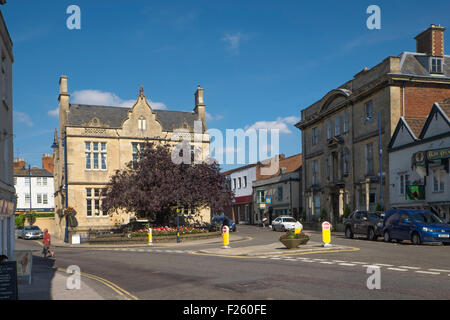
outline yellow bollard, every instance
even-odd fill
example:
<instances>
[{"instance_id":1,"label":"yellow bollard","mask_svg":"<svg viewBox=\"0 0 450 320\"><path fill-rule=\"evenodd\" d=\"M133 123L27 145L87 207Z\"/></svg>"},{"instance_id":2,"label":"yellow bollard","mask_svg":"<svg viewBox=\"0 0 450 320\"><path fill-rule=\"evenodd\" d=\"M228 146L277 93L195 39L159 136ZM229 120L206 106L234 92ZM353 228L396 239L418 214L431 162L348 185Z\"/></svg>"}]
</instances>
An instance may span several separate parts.
<instances>
[{"instance_id":1,"label":"yellow bollard","mask_svg":"<svg viewBox=\"0 0 450 320\"><path fill-rule=\"evenodd\" d=\"M148 231L148 245L150 246L154 245L152 243L152 228L149 228Z\"/></svg>"},{"instance_id":2,"label":"yellow bollard","mask_svg":"<svg viewBox=\"0 0 450 320\"><path fill-rule=\"evenodd\" d=\"M330 223L325 221L322 225L322 239L324 244L322 245L325 247L331 246L331 225Z\"/></svg>"},{"instance_id":3,"label":"yellow bollard","mask_svg":"<svg viewBox=\"0 0 450 320\"><path fill-rule=\"evenodd\" d=\"M301 223L297 222L295 225L295 234L300 234L302 230L303 227Z\"/></svg>"},{"instance_id":4,"label":"yellow bollard","mask_svg":"<svg viewBox=\"0 0 450 320\"><path fill-rule=\"evenodd\" d=\"M222 248L225 249L230 248L229 245L229 227L225 226L224 226L222 230L222 236L223 244Z\"/></svg>"}]
</instances>

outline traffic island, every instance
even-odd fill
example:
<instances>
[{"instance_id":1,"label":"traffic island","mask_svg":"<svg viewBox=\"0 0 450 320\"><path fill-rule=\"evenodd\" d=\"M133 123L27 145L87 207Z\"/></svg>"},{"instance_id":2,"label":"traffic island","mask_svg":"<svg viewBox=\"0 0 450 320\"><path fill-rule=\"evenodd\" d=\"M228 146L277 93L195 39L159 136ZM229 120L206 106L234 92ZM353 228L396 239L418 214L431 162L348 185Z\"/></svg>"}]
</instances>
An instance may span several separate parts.
<instances>
[{"instance_id":1,"label":"traffic island","mask_svg":"<svg viewBox=\"0 0 450 320\"><path fill-rule=\"evenodd\" d=\"M191 253L210 255L216 255L232 257L266 257L288 255L295 255L330 252L341 252L356 251L360 248L338 245L326 246L325 248L322 243L309 241L307 245L302 245L295 249L289 249L285 247L279 242L277 242L270 244L256 246L236 247L232 247L226 250L219 248L215 248L199 250Z\"/></svg>"}]
</instances>

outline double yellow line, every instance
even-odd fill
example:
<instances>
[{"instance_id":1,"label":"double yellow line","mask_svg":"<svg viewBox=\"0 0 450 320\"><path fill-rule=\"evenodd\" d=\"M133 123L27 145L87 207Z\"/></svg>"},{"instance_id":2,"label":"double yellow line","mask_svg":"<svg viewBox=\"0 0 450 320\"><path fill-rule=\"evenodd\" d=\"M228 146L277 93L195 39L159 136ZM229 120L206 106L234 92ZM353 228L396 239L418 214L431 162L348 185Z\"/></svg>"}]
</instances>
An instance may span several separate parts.
<instances>
[{"instance_id":1,"label":"double yellow line","mask_svg":"<svg viewBox=\"0 0 450 320\"><path fill-rule=\"evenodd\" d=\"M83 276L90 279L95 280L101 283L110 288L114 291L120 295L126 300L139 300L139 298L115 284L110 281L100 277L82 272L80 272L81 276ZM66 270L58 267L56 270L62 272L66 273Z\"/></svg>"}]
</instances>

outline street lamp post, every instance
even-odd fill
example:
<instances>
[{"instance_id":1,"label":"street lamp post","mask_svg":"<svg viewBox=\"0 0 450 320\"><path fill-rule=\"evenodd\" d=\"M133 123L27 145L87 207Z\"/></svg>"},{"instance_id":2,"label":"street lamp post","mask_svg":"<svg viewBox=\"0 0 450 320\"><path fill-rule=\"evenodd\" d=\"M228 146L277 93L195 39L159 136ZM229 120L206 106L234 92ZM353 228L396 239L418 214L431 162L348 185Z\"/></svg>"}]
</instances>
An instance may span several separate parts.
<instances>
[{"instance_id":1,"label":"street lamp post","mask_svg":"<svg viewBox=\"0 0 450 320\"><path fill-rule=\"evenodd\" d=\"M32 197L31 190L32 192L31 185L31 167L29 164L28 171L29 191L30 209L30 215L31 217L32 207ZM25 171L26 169L25 164L21 169ZM31 226L32 224L32 220L30 217L30 221L29 222Z\"/></svg>"},{"instance_id":2,"label":"street lamp post","mask_svg":"<svg viewBox=\"0 0 450 320\"><path fill-rule=\"evenodd\" d=\"M384 210L383 195L383 181L382 162L382 149L381 130L381 116L379 111L378 113L378 125L379 145L379 164L380 172L379 170L380 188L380 197L379 195L381 209Z\"/></svg>"},{"instance_id":3,"label":"street lamp post","mask_svg":"<svg viewBox=\"0 0 450 320\"><path fill-rule=\"evenodd\" d=\"M180 243L181 242L179 228L179 220L180 216L179 218L180 210L180 202L178 194L177 196L177 219L176 217L177 225L177 243Z\"/></svg>"}]
</instances>

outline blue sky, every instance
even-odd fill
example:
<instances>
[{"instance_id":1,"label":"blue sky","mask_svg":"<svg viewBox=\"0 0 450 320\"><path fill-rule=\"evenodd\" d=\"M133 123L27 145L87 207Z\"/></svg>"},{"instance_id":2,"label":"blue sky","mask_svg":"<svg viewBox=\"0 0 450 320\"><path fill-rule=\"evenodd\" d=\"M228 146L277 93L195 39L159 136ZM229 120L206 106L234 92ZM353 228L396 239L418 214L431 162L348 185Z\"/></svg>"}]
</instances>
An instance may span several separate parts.
<instances>
[{"instance_id":1,"label":"blue sky","mask_svg":"<svg viewBox=\"0 0 450 320\"><path fill-rule=\"evenodd\" d=\"M44 0L32 2L10 1L1 8L14 44L15 63L13 68L15 156L23 157L34 166L40 166L42 154L51 152L54 128L58 126L57 118L52 113L57 107L59 75L68 75L71 99L105 99L117 104L126 103L136 98L142 82L147 96L159 107L171 110L190 111L194 106L194 92L198 84L205 89L206 110L208 114L208 127L222 130L266 125L284 128L280 135L280 151L288 156L301 152L300 132L293 125L301 110L321 98L330 90L344 83L365 67L372 67L388 56L395 56L404 51L415 51L414 37L433 23L450 27L450 3L445 1L429 3L422 1L253 1L218 1L206 0L158 1L136 0L121 1L85 0L57 1ZM70 30L66 28L67 6L77 4L81 9L81 30ZM381 30L368 30L366 8L373 3L381 7Z\"/></svg>"}]
</instances>

